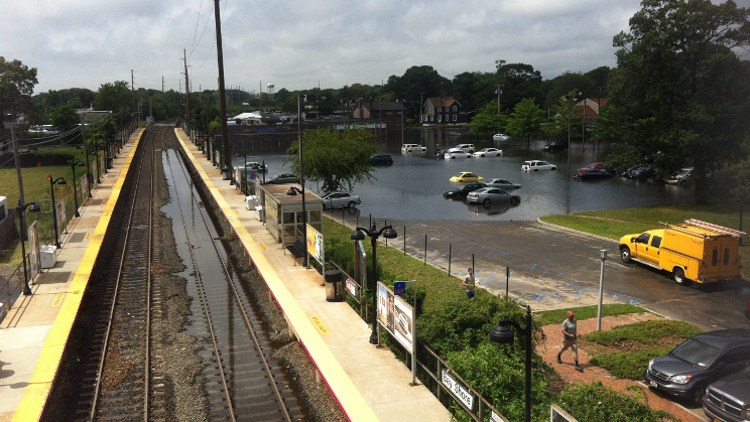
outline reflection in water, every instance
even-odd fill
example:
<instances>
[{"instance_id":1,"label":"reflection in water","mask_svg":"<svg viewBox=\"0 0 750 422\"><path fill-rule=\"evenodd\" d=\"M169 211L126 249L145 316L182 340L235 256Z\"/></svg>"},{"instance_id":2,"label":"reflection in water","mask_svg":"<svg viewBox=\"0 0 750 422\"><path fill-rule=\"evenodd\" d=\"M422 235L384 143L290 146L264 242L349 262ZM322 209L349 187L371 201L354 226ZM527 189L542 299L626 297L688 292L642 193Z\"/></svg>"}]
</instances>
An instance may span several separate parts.
<instances>
[{"instance_id":1,"label":"reflection in water","mask_svg":"<svg viewBox=\"0 0 750 422\"><path fill-rule=\"evenodd\" d=\"M614 209L687 202L691 199L691 190L657 183L642 183L618 177L593 182L575 180L567 170L569 155L565 152L542 152L541 148L546 142L533 142L528 150L525 141L496 142L461 136L460 143L474 143L477 148L491 146L503 149L504 157L491 160L470 158L462 160L434 160L435 148L450 148L460 141L446 136L441 139L410 139L405 142L420 143L428 147L425 155L402 155L400 140L391 140L380 148L394 157L393 166L374 168L372 181L354 185L353 191L362 197L362 203L358 208L363 216L371 215L380 218L423 220L445 219L454 220L532 220L545 215ZM506 210L470 212L464 203L443 200L442 193L455 186L448 179L460 171L472 171L485 178L505 178L524 187L513 192L521 195L521 205ZM603 161L607 154L601 150L594 150L589 144L584 152L575 144L570 154L570 167L574 170L592 162ZM283 162L288 155L253 155L253 161L265 160L271 174L290 170ZM522 162L531 159L544 160L558 165L558 170L532 173L520 171ZM319 186L308 183L307 188L319 193Z\"/></svg>"}]
</instances>

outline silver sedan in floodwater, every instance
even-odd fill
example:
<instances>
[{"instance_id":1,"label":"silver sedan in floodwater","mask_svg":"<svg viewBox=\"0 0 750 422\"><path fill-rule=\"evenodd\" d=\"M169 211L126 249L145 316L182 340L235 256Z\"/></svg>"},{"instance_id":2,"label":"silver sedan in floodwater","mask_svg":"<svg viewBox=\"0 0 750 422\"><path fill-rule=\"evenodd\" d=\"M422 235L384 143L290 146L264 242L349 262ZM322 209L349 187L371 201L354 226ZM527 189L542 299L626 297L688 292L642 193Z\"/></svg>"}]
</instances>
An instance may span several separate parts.
<instances>
[{"instance_id":1,"label":"silver sedan in floodwater","mask_svg":"<svg viewBox=\"0 0 750 422\"><path fill-rule=\"evenodd\" d=\"M516 205L520 203L520 196L514 194L510 194L506 191L500 188L490 187L486 187L470 192L467 196L467 201L471 203L477 203L485 205L504 203L508 203L512 205Z\"/></svg>"}]
</instances>

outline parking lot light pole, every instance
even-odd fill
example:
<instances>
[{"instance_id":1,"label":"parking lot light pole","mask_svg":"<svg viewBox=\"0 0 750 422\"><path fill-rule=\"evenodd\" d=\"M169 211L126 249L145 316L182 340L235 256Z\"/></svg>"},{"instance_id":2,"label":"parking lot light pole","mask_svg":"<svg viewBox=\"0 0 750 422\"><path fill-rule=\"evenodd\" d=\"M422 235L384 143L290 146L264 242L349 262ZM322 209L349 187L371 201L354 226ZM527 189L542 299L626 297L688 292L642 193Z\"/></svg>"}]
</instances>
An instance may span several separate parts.
<instances>
[{"instance_id":1,"label":"parking lot light pole","mask_svg":"<svg viewBox=\"0 0 750 422\"><path fill-rule=\"evenodd\" d=\"M372 257L372 273L371 290L373 297L373 330L369 339L370 344L376 345L379 344L377 330L377 268L377 240L382 234L385 239L393 239L397 237L397 232L389 225L377 230L374 222L370 230L365 228L357 227L351 236L351 240L357 241L361 241L365 239L365 234L371 239Z\"/></svg>"},{"instance_id":2,"label":"parking lot light pole","mask_svg":"<svg viewBox=\"0 0 750 422\"><path fill-rule=\"evenodd\" d=\"M76 162L72 161L69 163L72 169L73 185L74 193L75 217L80 217L78 199L77 193L76 178L76 166L81 167L87 166L81 161Z\"/></svg>"},{"instance_id":3,"label":"parking lot light pole","mask_svg":"<svg viewBox=\"0 0 750 422\"><path fill-rule=\"evenodd\" d=\"M32 294L29 283L28 271L26 261L26 254L25 243L27 235L27 227L24 213L27 208L32 212L39 212L41 207L35 202L30 203L16 208L19 219L20 239L22 251L22 255L24 275L24 284L23 295L27 296Z\"/></svg>"},{"instance_id":4,"label":"parking lot light pole","mask_svg":"<svg viewBox=\"0 0 750 422\"><path fill-rule=\"evenodd\" d=\"M519 333L525 336L525 422L531 422L531 377L532 323L532 315L530 310L530 306L527 305L527 310L525 318L525 327L521 328L519 324L514 321L501 319L497 325L490 331L489 338L491 342L501 344L512 344L514 340L513 330L509 327L514 327Z\"/></svg>"},{"instance_id":5,"label":"parking lot light pole","mask_svg":"<svg viewBox=\"0 0 750 422\"><path fill-rule=\"evenodd\" d=\"M55 184L65 185L67 183L63 177L55 179L52 178L51 174L48 174L48 178L50 181L51 196L52 200L53 218L53 223L55 234L55 243L57 248L60 249L61 245L59 239L59 229L57 219L58 219L56 206L55 199Z\"/></svg>"}]
</instances>

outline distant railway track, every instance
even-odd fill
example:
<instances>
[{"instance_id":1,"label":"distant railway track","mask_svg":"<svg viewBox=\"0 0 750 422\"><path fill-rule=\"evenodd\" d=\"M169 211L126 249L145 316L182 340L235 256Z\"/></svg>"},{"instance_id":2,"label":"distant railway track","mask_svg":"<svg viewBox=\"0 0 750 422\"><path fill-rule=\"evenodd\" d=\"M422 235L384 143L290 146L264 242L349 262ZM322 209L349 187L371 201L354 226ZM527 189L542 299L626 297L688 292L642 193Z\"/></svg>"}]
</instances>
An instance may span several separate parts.
<instances>
[{"instance_id":1,"label":"distant railway track","mask_svg":"<svg viewBox=\"0 0 750 422\"><path fill-rule=\"evenodd\" d=\"M64 361L63 381L59 382L44 416L45 420L135 421L206 420L291 421L305 418L283 373L270 358L271 348L225 247L178 151L172 127L158 126L146 131L131 164L128 185L118 206L123 213L104 259L100 278L92 276L91 291L80 314L75 345ZM167 270L178 264L181 260L179 275ZM181 294L190 299L175 302L174 297ZM175 309L182 310L177 319Z\"/></svg>"}]
</instances>

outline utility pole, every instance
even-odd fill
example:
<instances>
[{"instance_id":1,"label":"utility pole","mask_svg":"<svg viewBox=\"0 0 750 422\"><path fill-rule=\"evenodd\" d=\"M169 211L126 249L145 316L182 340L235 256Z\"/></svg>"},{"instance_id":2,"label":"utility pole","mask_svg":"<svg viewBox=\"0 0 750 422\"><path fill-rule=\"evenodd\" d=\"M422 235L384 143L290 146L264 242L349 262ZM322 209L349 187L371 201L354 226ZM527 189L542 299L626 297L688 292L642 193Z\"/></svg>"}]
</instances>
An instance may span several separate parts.
<instances>
[{"instance_id":1,"label":"utility pole","mask_svg":"<svg viewBox=\"0 0 750 422\"><path fill-rule=\"evenodd\" d=\"M219 0L214 0L215 12L216 39L217 45L217 53L219 77L220 113L222 132L222 144L223 150L222 155L225 166L228 172L231 171L230 162L230 148L228 138L227 124L226 101L223 60L223 54L220 17Z\"/></svg>"},{"instance_id":2,"label":"utility pole","mask_svg":"<svg viewBox=\"0 0 750 422\"><path fill-rule=\"evenodd\" d=\"M190 96L189 81L187 64L186 57L186 49L183 49L183 53L184 67L185 75L186 97L186 119L188 134L190 130L190 119L191 115L190 108Z\"/></svg>"}]
</instances>

